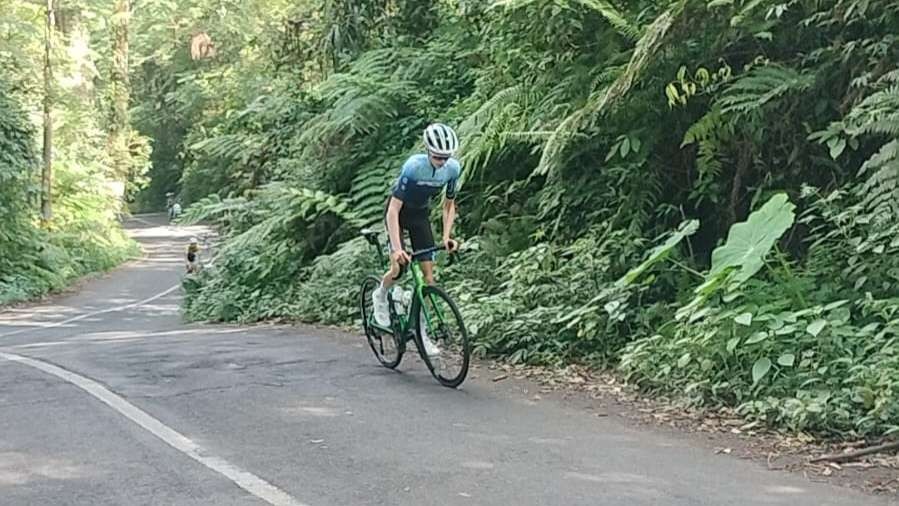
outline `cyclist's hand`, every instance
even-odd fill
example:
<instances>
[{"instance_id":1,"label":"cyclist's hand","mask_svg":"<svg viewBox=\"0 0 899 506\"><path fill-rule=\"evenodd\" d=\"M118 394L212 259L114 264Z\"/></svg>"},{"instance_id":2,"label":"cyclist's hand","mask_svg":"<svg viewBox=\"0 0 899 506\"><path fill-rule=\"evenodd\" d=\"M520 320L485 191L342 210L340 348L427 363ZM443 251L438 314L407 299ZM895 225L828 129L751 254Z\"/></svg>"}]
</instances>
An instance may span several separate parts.
<instances>
[{"instance_id":1,"label":"cyclist's hand","mask_svg":"<svg viewBox=\"0 0 899 506\"><path fill-rule=\"evenodd\" d=\"M459 248L459 242L453 239L445 239L444 243L446 250L448 253L452 253L456 252Z\"/></svg>"},{"instance_id":2,"label":"cyclist's hand","mask_svg":"<svg viewBox=\"0 0 899 506\"><path fill-rule=\"evenodd\" d=\"M391 256L394 262L395 262L399 265L406 265L411 262L411 258L409 254L403 250L397 250L392 253Z\"/></svg>"}]
</instances>

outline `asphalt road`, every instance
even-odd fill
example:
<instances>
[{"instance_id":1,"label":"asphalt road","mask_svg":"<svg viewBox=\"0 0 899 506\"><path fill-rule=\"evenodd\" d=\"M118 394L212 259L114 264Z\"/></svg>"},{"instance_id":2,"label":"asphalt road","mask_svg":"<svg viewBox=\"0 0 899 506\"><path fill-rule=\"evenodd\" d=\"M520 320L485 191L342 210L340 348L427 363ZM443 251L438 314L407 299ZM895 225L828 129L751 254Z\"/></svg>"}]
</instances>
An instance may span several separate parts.
<instances>
[{"instance_id":1,"label":"asphalt road","mask_svg":"<svg viewBox=\"0 0 899 506\"><path fill-rule=\"evenodd\" d=\"M439 387L420 363L407 359L398 374L378 366L361 336L308 327L185 324L179 312L182 251L192 229L165 226L159 216L142 216L128 225L148 255L50 302L0 312L0 505L567 505L815 505L885 505L899 502L814 482L709 451L684 438L629 426L617 417L596 418L589 411L558 399L535 400L487 379L470 378L459 391Z\"/></svg>"}]
</instances>

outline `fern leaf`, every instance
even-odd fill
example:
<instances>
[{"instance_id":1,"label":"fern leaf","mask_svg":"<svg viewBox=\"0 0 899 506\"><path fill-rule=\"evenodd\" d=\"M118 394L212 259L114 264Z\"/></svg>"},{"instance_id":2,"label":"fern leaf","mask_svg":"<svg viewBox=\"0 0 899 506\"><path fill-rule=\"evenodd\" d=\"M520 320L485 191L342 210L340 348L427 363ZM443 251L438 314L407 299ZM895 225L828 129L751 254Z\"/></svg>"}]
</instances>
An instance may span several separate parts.
<instances>
[{"instance_id":1,"label":"fern leaf","mask_svg":"<svg viewBox=\"0 0 899 506\"><path fill-rule=\"evenodd\" d=\"M639 40L640 35L640 30L628 20L622 12L609 2L598 0L575 0L576 2L585 6L595 11L601 16L622 35L633 41Z\"/></svg>"},{"instance_id":2,"label":"fern leaf","mask_svg":"<svg viewBox=\"0 0 899 506\"><path fill-rule=\"evenodd\" d=\"M576 4L585 7L598 14L604 19L619 33L632 40L637 40L639 37L639 29L631 23L619 9L609 2L602 0L570 0L566 2L555 2L564 7L573 8L571 4ZM536 3L536 0L494 0L490 7L491 9L502 7L512 10L522 8Z\"/></svg>"},{"instance_id":3,"label":"fern leaf","mask_svg":"<svg viewBox=\"0 0 899 506\"><path fill-rule=\"evenodd\" d=\"M192 204L181 216L178 222L182 224L195 224L207 220L212 220L220 222L226 215L233 213L241 213L245 212L248 206L248 200L242 197L223 199L217 194L212 194Z\"/></svg>"},{"instance_id":4,"label":"fern leaf","mask_svg":"<svg viewBox=\"0 0 899 506\"><path fill-rule=\"evenodd\" d=\"M809 88L814 82L814 75L803 74L795 70L777 65L769 65L755 68L746 74L738 78L729 86L724 95L718 102L721 106L723 113L741 115L757 111L774 100L790 93L800 92Z\"/></svg>"},{"instance_id":5,"label":"fern leaf","mask_svg":"<svg viewBox=\"0 0 899 506\"><path fill-rule=\"evenodd\" d=\"M894 220L899 219L899 140L894 140L881 147L881 149L863 165L860 171L860 175L866 172L871 174L859 188L858 192L862 197L862 204L871 212L882 217L886 214Z\"/></svg>"},{"instance_id":6,"label":"fern leaf","mask_svg":"<svg viewBox=\"0 0 899 506\"><path fill-rule=\"evenodd\" d=\"M564 154L574 139L578 138L585 127L594 122L599 115L605 113L611 106L625 96L650 63L663 44L670 29L683 11L683 4L677 4L660 15L649 25L637 43L628 65L612 84L591 96L586 105L562 121L547 141L539 163L532 176L546 175L557 169L564 161Z\"/></svg>"},{"instance_id":7,"label":"fern leaf","mask_svg":"<svg viewBox=\"0 0 899 506\"><path fill-rule=\"evenodd\" d=\"M390 183L396 172L392 167L384 166L368 170L357 175L353 181L351 191L351 202L360 227L370 225L379 220L384 208Z\"/></svg>"},{"instance_id":8,"label":"fern leaf","mask_svg":"<svg viewBox=\"0 0 899 506\"><path fill-rule=\"evenodd\" d=\"M481 104L479 108L464 119L456 130L464 141L459 151L459 156L466 168L461 177L460 186L490 160L497 153L505 149L507 133L519 127L531 110L530 104L534 97L523 85L515 85L499 91Z\"/></svg>"}]
</instances>

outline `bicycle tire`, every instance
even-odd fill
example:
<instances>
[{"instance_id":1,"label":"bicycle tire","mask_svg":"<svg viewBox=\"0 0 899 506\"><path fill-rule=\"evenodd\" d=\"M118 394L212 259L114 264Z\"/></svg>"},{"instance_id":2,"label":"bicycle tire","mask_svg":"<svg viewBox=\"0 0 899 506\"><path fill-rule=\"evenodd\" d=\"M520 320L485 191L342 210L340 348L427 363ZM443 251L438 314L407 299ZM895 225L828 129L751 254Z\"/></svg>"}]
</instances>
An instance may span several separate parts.
<instances>
[{"instance_id":1,"label":"bicycle tire","mask_svg":"<svg viewBox=\"0 0 899 506\"><path fill-rule=\"evenodd\" d=\"M427 286L422 289L422 300L418 300L413 309L415 315L415 338L416 346L422 359L435 379L445 387L456 388L465 380L469 368L471 352L471 343L461 314L454 300L442 289L436 286ZM445 367L436 368L425 352L421 338L422 318L423 310L421 303L431 297L436 297L443 300L450 309L451 317L458 323L461 355L461 364L458 373L448 377L443 374ZM442 328L436 333L432 332L428 333L437 338L438 342L443 341L444 347L448 347L446 341L446 329ZM443 326L448 322L440 322ZM443 318L449 318L448 314ZM441 356L441 361L445 360Z\"/></svg>"},{"instance_id":2,"label":"bicycle tire","mask_svg":"<svg viewBox=\"0 0 899 506\"><path fill-rule=\"evenodd\" d=\"M363 329L371 349L379 363L390 369L395 369L400 363L405 352L403 344L397 337L396 332L389 334L371 325L370 322L373 317L373 304L371 300L371 293L381 284L381 280L374 276L368 276L363 280L360 290L360 311ZM385 340L389 340L389 343L393 345L396 354L385 354Z\"/></svg>"}]
</instances>

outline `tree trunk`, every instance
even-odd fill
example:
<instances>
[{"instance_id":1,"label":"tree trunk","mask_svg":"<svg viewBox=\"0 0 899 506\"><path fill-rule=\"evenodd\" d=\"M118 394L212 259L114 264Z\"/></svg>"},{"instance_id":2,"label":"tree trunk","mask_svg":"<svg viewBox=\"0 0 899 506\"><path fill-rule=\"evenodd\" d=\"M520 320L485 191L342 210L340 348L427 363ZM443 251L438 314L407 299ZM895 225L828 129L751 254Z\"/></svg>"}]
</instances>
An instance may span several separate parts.
<instances>
[{"instance_id":1,"label":"tree trunk","mask_svg":"<svg viewBox=\"0 0 899 506\"><path fill-rule=\"evenodd\" d=\"M738 144L738 158L736 166L736 170L733 178L730 199L729 219L726 230L729 230L731 226L739 221L744 217L741 204L743 192L744 180L748 174L753 162L752 155L752 142L748 140L744 140Z\"/></svg>"},{"instance_id":2,"label":"tree trunk","mask_svg":"<svg viewBox=\"0 0 899 506\"><path fill-rule=\"evenodd\" d=\"M52 39L54 23L54 14L52 0L47 0L46 7L45 56L44 67L43 133L43 164L41 182L41 216L44 226L48 226L52 217L52 200L51 196L52 186L52 120L51 116L52 96L52 80L51 55Z\"/></svg>"},{"instance_id":3,"label":"tree trunk","mask_svg":"<svg viewBox=\"0 0 899 506\"><path fill-rule=\"evenodd\" d=\"M128 145L130 134L128 109L130 100L129 61L129 34L130 0L116 0L112 24L113 63L110 82L112 107L109 134L109 153L113 162L115 179L123 181L127 178L130 164L130 154Z\"/></svg>"}]
</instances>

